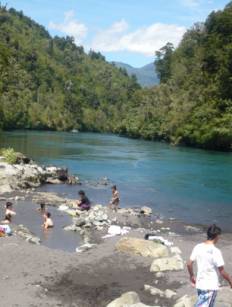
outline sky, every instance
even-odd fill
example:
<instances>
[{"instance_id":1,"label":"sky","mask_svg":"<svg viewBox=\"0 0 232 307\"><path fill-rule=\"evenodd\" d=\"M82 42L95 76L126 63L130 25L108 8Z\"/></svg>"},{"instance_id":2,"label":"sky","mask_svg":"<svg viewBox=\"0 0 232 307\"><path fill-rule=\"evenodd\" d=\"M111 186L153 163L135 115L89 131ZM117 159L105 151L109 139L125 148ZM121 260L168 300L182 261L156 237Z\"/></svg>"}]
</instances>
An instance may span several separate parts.
<instances>
[{"instance_id":1,"label":"sky","mask_svg":"<svg viewBox=\"0 0 232 307\"><path fill-rule=\"evenodd\" d=\"M140 67L154 61L155 53L168 42L170 42L177 46L186 30L191 27L194 23L204 21L211 11L222 9L230 0L9 0L1 3L7 3L8 8L13 7L18 10L22 10L25 14L44 26L49 31L51 35L68 36L73 36L77 45L83 45L86 51L92 50L99 51L105 56L108 61L118 61L126 63L136 67Z\"/></svg>"}]
</instances>

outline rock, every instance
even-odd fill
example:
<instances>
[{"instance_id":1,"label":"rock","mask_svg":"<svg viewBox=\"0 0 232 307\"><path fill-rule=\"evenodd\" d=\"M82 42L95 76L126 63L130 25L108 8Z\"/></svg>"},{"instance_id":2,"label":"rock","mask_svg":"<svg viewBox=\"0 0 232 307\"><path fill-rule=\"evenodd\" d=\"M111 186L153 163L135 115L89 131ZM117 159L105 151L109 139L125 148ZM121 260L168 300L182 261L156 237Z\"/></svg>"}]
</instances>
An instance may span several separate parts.
<instances>
[{"instance_id":1,"label":"rock","mask_svg":"<svg viewBox=\"0 0 232 307\"><path fill-rule=\"evenodd\" d=\"M134 304L140 303L140 299L137 293L135 292L129 292L125 293L120 297L116 299L106 306L109 307L123 307L128 306L128 307Z\"/></svg>"},{"instance_id":2,"label":"rock","mask_svg":"<svg viewBox=\"0 0 232 307\"><path fill-rule=\"evenodd\" d=\"M23 154L19 152L16 152L16 164L30 164L28 163L32 162L32 160Z\"/></svg>"},{"instance_id":3,"label":"rock","mask_svg":"<svg viewBox=\"0 0 232 307\"><path fill-rule=\"evenodd\" d=\"M166 289L164 292L165 297L168 299L170 299L176 296L177 294L177 293L169 289Z\"/></svg>"},{"instance_id":4,"label":"rock","mask_svg":"<svg viewBox=\"0 0 232 307\"><path fill-rule=\"evenodd\" d=\"M80 181L78 177L73 176L69 176L67 182L67 184L72 185L80 184Z\"/></svg>"},{"instance_id":5,"label":"rock","mask_svg":"<svg viewBox=\"0 0 232 307\"><path fill-rule=\"evenodd\" d=\"M151 306L144 304L140 302L140 299L137 293L135 292L127 292L120 297L116 299L107 305L106 307L160 307L158 306Z\"/></svg>"},{"instance_id":6,"label":"rock","mask_svg":"<svg viewBox=\"0 0 232 307\"><path fill-rule=\"evenodd\" d=\"M169 253L167 247L161 244L141 239L125 237L119 240L116 245L116 249L121 252L126 252L139 255L146 257L152 257L156 258L163 257L167 257Z\"/></svg>"},{"instance_id":7,"label":"rock","mask_svg":"<svg viewBox=\"0 0 232 307\"><path fill-rule=\"evenodd\" d=\"M60 184L63 182L57 178L48 177L46 180L46 183L49 184Z\"/></svg>"},{"instance_id":8,"label":"rock","mask_svg":"<svg viewBox=\"0 0 232 307\"><path fill-rule=\"evenodd\" d=\"M171 253L177 255L181 255L182 253L182 252L179 248L174 246L175 247L171 247L170 249Z\"/></svg>"},{"instance_id":9,"label":"rock","mask_svg":"<svg viewBox=\"0 0 232 307\"><path fill-rule=\"evenodd\" d=\"M161 278L165 276L166 275L162 272L158 272L154 275L158 278Z\"/></svg>"},{"instance_id":10,"label":"rock","mask_svg":"<svg viewBox=\"0 0 232 307\"><path fill-rule=\"evenodd\" d=\"M78 231L79 229L76 225L72 224L74 225L70 225L63 228L65 231Z\"/></svg>"},{"instance_id":11,"label":"rock","mask_svg":"<svg viewBox=\"0 0 232 307\"><path fill-rule=\"evenodd\" d=\"M184 268L184 263L180 255L176 255L172 257L170 257L155 259L152 263L150 270L150 272L155 272L170 271L174 271L183 270Z\"/></svg>"},{"instance_id":12,"label":"rock","mask_svg":"<svg viewBox=\"0 0 232 307\"><path fill-rule=\"evenodd\" d=\"M140 213L141 213L148 216L152 214L152 209L149 207L143 206L140 211Z\"/></svg>"},{"instance_id":13,"label":"rock","mask_svg":"<svg viewBox=\"0 0 232 307\"><path fill-rule=\"evenodd\" d=\"M131 305L128 306L130 307L160 307L158 306L154 306L146 305L140 302L140 303L135 304Z\"/></svg>"},{"instance_id":14,"label":"rock","mask_svg":"<svg viewBox=\"0 0 232 307\"><path fill-rule=\"evenodd\" d=\"M175 305L173 306L176 307L193 307L196 301L196 298L195 297L191 297L187 295L186 295L182 297L178 300L177 301Z\"/></svg>"},{"instance_id":15,"label":"rock","mask_svg":"<svg viewBox=\"0 0 232 307\"><path fill-rule=\"evenodd\" d=\"M95 244L86 243L76 248L76 252L79 253L87 251L91 249L97 245Z\"/></svg>"},{"instance_id":16,"label":"rock","mask_svg":"<svg viewBox=\"0 0 232 307\"><path fill-rule=\"evenodd\" d=\"M15 230L16 235L17 234L28 242L31 243L38 245L40 244L40 238L36 237L33 233L31 233L29 229L23 225L18 225Z\"/></svg>"},{"instance_id":17,"label":"rock","mask_svg":"<svg viewBox=\"0 0 232 307\"><path fill-rule=\"evenodd\" d=\"M152 295L157 296L164 297L165 295L163 291L157 288L153 287L149 285L144 285L144 289L145 291L150 293Z\"/></svg>"},{"instance_id":18,"label":"rock","mask_svg":"<svg viewBox=\"0 0 232 307\"><path fill-rule=\"evenodd\" d=\"M75 219L75 225L79 227L81 227L85 225L86 223L85 219L80 217L80 218Z\"/></svg>"},{"instance_id":19,"label":"rock","mask_svg":"<svg viewBox=\"0 0 232 307\"><path fill-rule=\"evenodd\" d=\"M65 203L66 201L65 199L61 197L54 193L42 192L37 192L33 194L33 202L40 203L45 203L46 205L59 206Z\"/></svg>"}]
</instances>

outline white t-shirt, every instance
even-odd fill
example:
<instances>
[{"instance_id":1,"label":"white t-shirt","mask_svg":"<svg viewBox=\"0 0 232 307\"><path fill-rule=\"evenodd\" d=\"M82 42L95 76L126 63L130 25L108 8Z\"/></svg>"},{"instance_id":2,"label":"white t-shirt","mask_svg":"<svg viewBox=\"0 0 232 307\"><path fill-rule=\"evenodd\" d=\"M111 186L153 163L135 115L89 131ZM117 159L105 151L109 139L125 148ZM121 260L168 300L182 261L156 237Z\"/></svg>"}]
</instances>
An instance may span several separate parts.
<instances>
[{"instance_id":1,"label":"white t-shirt","mask_svg":"<svg viewBox=\"0 0 232 307\"><path fill-rule=\"evenodd\" d=\"M224 266L224 262L221 251L212 244L201 243L195 246L190 257L190 261L196 261L198 269L196 283L196 288L202 290L218 290L219 286L219 282L218 275L217 271L218 267Z\"/></svg>"}]
</instances>

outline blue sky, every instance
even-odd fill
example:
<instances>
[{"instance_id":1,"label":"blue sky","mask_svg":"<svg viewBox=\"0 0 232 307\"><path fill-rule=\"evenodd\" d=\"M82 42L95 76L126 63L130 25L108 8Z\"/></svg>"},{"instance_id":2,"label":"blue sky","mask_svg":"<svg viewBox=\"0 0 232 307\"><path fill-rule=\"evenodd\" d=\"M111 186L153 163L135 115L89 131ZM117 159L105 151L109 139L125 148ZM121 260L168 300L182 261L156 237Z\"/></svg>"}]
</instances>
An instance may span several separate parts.
<instances>
[{"instance_id":1,"label":"blue sky","mask_svg":"<svg viewBox=\"0 0 232 307\"><path fill-rule=\"evenodd\" d=\"M47 28L52 35L56 35L63 36L70 35L74 36L76 44L84 46L86 50L93 49L99 51L106 56L106 59L110 61L121 61L132 65L138 67L142 66L153 61L155 51L162 47L166 42L171 41L176 47L180 41L182 36L186 29L191 27L195 22L204 21L208 14L214 10L222 9L230 0L130 0L7 0L8 7L13 7L22 11L33 19Z\"/></svg>"}]
</instances>

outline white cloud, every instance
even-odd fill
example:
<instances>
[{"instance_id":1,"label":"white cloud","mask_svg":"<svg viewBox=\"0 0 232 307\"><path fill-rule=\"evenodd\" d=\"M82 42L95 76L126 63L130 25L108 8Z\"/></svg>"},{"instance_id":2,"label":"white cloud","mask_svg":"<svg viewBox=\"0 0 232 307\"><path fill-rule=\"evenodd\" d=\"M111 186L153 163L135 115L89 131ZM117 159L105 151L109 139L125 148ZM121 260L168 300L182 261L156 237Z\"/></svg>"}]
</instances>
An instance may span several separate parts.
<instances>
[{"instance_id":1,"label":"white cloud","mask_svg":"<svg viewBox=\"0 0 232 307\"><path fill-rule=\"evenodd\" d=\"M88 29L85 24L79 22L75 19L75 15L74 11L70 10L72 11L65 12L64 17L65 15L64 21L61 23L55 23L51 21L49 24L49 28L55 30L56 30L64 34L69 36L73 36L76 44L80 44L85 37L86 37L88 30Z\"/></svg>"},{"instance_id":2,"label":"white cloud","mask_svg":"<svg viewBox=\"0 0 232 307\"><path fill-rule=\"evenodd\" d=\"M115 23L108 28L97 33L92 43L91 48L98 51L105 52L127 51L140 53L149 56L154 55L154 52L161 48L168 42L170 42L177 46L186 30L186 28L171 24L155 23L149 26L137 29L137 30L130 32L127 31L129 26L124 20L122 20Z\"/></svg>"},{"instance_id":3,"label":"white cloud","mask_svg":"<svg viewBox=\"0 0 232 307\"><path fill-rule=\"evenodd\" d=\"M185 6L190 8L194 8L199 6L200 5L200 1L198 0L181 0L181 3Z\"/></svg>"}]
</instances>

